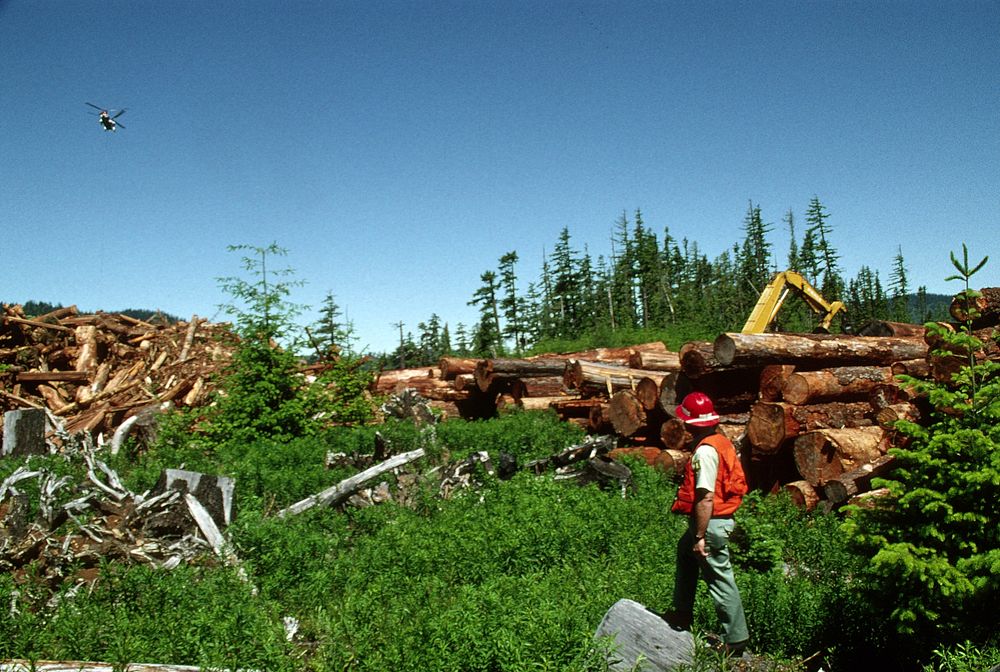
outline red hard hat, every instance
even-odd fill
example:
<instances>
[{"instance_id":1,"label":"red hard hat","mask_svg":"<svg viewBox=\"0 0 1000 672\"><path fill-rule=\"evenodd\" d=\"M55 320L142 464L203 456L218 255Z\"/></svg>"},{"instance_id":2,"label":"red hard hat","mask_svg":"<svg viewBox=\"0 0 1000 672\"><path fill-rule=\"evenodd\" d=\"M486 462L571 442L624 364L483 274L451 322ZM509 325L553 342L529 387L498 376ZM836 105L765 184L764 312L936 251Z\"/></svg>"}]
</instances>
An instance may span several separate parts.
<instances>
[{"instance_id":1,"label":"red hard hat","mask_svg":"<svg viewBox=\"0 0 1000 672\"><path fill-rule=\"evenodd\" d=\"M700 427L708 427L718 425L720 420L714 409L714 404L708 396L701 392L693 392L688 394L676 409L677 417L681 419L687 424Z\"/></svg>"}]
</instances>

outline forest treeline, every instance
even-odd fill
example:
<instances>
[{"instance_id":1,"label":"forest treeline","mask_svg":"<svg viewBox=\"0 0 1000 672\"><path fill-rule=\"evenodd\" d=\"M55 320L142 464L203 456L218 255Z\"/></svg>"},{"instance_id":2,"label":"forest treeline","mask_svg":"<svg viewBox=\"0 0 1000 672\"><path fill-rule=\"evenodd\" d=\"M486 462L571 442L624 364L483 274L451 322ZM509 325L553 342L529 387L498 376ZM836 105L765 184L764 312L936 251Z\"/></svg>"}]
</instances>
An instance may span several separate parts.
<instances>
[{"instance_id":1,"label":"forest treeline","mask_svg":"<svg viewBox=\"0 0 1000 672\"><path fill-rule=\"evenodd\" d=\"M495 357L556 350L563 343L622 344L623 334L663 340L677 348L683 342L740 329L776 270L796 269L830 301L841 300L848 309L834 324L834 331L852 331L872 320L912 322L946 319L949 296L927 294L926 287L911 287L901 248L892 251L891 267L887 275L864 265L850 278L842 266L825 206L814 196L807 207L801 235L791 209L781 219L791 241L787 250L778 251L768 239L775 226L764 221L760 207L750 202L743 223L743 237L711 261L695 241L675 238L666 226L660 235L644 222L641 211L622 214L613 228L610 254L595 257L575 244L568 227L563 227L536 280L525 283L518 273L519 254L513 250L499 257L497 267L484 270L468 304L478 307L479 320L473 325L457 324L452 332L436 313L417 326L416 336L398 323L400 341L396 351L386 356L386 365L417 366L433 364L443 355ZM806 303L793 298L788 301L774 324L775 330L812 331L817 321Z\"/></svg>"},{"instance_id":2,"label":"forest treeline","mask_svg":"<svg viewBox=\"0 0 1000 672\"><path fill-rule=\"evenodd\" d=\"M539 352L568 351L662 340L673 349L690 340L711 339L721 332L740 330L774 272L790 269L800 272L828 301L841 300L847 308L833 323L833 331L854 331L874 319L918 323L946 319L951 296L928 294L924 286L912 288L901 248L885 251L892 256L887 274L864 265L849 277L841 262L828 212L817 196L810 200L801 227L791 209L781 218L790 246L780 251L768 240L776 225L764 221L759 205L749 203L743 222L743 237L711 260L692 239L676 239L666 226L660 235L645 223L641 211L623 212L612 229L610 254L594 256L574 241L568 227L562 227L535 280L525 281L516 249L501 255L495 267L484 270L467 304L478 309L478 319L471 325L456 323L453 328L435 312L413 329L397 321L398 345L391 353L356 352L357 336L331 291L326 294L316 322L305 328L305 347L318 359L335 352L368 355L368 366L383 369L434 365L442 356L477 357L522 356ZM804 302L792 295L772 325L775 330L809 332L817 325L816 317ZM155 310L130 309L124 313L143 320L178 320ZM43 314L61 306L30 300L23 305L27 314ZM285 252L273 246L266 251L275 254Z\"/></svg>"}]
</instances>

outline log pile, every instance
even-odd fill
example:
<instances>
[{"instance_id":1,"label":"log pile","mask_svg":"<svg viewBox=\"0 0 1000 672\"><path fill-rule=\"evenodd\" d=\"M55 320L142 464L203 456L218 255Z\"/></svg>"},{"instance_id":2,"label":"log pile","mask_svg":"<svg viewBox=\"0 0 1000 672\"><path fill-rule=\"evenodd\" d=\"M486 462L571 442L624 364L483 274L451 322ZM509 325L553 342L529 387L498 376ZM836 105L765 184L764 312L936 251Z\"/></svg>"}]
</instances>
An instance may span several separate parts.
<instances>
[{"instance_id":1,"label":"log pile","mask_svg":"<svg viewBox=\"0 0 1000 672\"><path fill-rule=\"evenodd\" d=\"M74 305L28 319L20 305L4 305L0 314L0 411L31 407L48 409L70 434L80 432L109 436L125 421L145 410L168 404L175 406L197 406L205 403L213 387L212 376L230 361L235 342L227 324L215 324L194 315L190 321L170 324L148 322L120 314L100 313L82 315Z\"/></svg>"},{"instance_id":2,"label":"log pile","mask_svg":"<svg viewBox=\"0 0 1000 672\"><path fill-rule=\"evenodd\" d=\"M680 473L689 458L689 436L683 423L674 417L674 409L687 393L701 390L712 398L721 417L720 430L741 447L752 487L768 491L787 490L805 507L837 507L869 490L872 479L891 470L888 448L905 445L906 438L893 428L898 420L918 422L928 417L929 405L897 382L899 373L922 379L948 380L957 367L969 364L968 352L939 351L941 338L921 325L881 321L865 325L864 335L723 333L712 342L695 341L684 344L678 353L669 353L661 342L622 349L544 355L527 359L463 360L443 358L437 367L384 373L376 384L376 392L397 391L410 385L455 417L489 417L504 408L549 409L593 434L613 435L618 445L613 455L633 454L669 473ZM979 317L977 335L986 345L977 358L1000 361L1000 347L991 336L1000 316L994 305L997 293L985 290L980 315L994 315L992 324ZM941 323L943 330L959 326Z\"/></svg>"}]
</instances>

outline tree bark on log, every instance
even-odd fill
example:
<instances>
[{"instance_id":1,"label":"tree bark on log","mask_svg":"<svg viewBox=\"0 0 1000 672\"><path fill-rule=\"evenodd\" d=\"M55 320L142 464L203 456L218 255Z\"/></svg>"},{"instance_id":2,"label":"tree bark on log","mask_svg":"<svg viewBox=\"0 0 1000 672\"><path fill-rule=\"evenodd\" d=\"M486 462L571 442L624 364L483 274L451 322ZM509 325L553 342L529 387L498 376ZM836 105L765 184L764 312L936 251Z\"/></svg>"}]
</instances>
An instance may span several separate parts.
<instances>
[{"instance_id":1,"label":"tree bark on log","mask_svg":"<svg viewBox=\"0 0 1000 672\"><path fill-rule=\"evenodd\" d=\"M807 431L818 429L868 426L872 425L871 415L872 410L868 402L837 402L809 405L798 405L785 402L757 402L752 408L747 428L748 437L755 450L763 454L774 454L788 441Z\"/></svg>"},{"instance_id":2,"label":"tree bark on log","mask_svg":"<svg viewBox=\"0 0 1000 672\"><path fill-rule=\"evenodd\" d=\"M812 404L827 401L846 401L865 398L871 389L877 384L893 382L891 367L848 366L820 370L795 372L788 376L782 389L782 398L787 402L793 404Z\"/></svg>"},{"instance_id":3,"label":"tree bark on log","mask_svg":"<svg viewBox=\"0 0 1000 672\"><path fill-rule=\"evenodd\" d=\"M870 462L862 465L848 472L843 473L824 484L823 489L826 499L834 506L839 506L855 496L871 489L871 483L874 478L884 476L893 469L895 458L890 455L883 455Z\"/></svg>"},{"instance_id":4,"label":"tree bark on log","mask_svg":"<svg viewBox=\"0 0 1000 672\"><path fill-rule=\"evenodd\" d=\"M889 448L886 432L879 426L839 429L825 429L815 430L801 434L794 442L794 454L796 467L803 479L808 481L815 487L822 487L827 482L845 472L850 471L864 464L872 462L882 455Z\"/></svg>"},{"instance_id":5,"label":"tree bark on log","mask_svg":"<svg viewBox=\"0 0 1000 672\"><path fill-rule=\"evenodd\" d=\"M821 368L835 366L887 366L896 361L926 357L928 345L920 337L867 337L825 334L793 334L773 333L757 334L723 333L716 338L713 345L716 361L725 366L743 366L793 363L802 366L809 364L809 368Z\"/></svg>"},{"instance_id":6,"label":"tree bark on log","mask_svg":"<svg viewBox=\"0 0 1000 672\"><path fill-rule=\"evenodd\" d=\"M703 392L712 399L716 412L721 415L748 412L758 397L759 380L761 368L741 368L708 372L695 379L691 378L682 372L678 373L674 379L673 394L673 403L664 409L673 416L676 408L687 394L696 391ZM667 403L661 383L661 405Z\"/></svg>"}]
</instances>

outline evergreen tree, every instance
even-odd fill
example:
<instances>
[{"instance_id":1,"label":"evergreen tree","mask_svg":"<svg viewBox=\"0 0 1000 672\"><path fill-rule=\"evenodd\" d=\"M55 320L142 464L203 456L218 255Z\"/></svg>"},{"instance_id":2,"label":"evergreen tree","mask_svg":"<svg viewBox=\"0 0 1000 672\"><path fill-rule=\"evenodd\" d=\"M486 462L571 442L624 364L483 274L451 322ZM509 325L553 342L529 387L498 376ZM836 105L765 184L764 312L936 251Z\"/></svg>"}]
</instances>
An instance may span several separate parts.
<instances>
[{"instance_id":1,"label":"evergreen tree","mask_svg":"<svg viewBox=\"0 0 1000 672\"><path fill-rule=\"evenodd\" d=\"M661 321L665 312L661 298L660 287L662 275L661 257L658 242L655 234L644 226L640 210L636 210L633 239L634 243L634 262L637 294L636 298L638 325L644 328L648 328Z\"/></svg>"},{"instance_id":2,"label":"evergreen tree","mask_svg":"<svg viewBox=\"0 0 1000 672\"><path fill-rule=\"evenodd\" d=\"M800 263L799 249L796 237L794 217L793 211L790 208L786 213L783 220L785 222L789 235L789 247L786 264L787 269L801 272Z\"/></svg>"},{"instance_id":3,"label":"evergreen tree","mask_svg":"<svg viewBox=\"0 0 1000 672\"><path fill-rule=\"evenodd\" d=\"M480 318L473 336L473 350L475 354L496 357L503 352L499 311L497 296L500 288L496 274L492 271L485 271L480 277L482 285L467 304L479 306Z\"/></svg>"},{"instance_id":4,"label":"evergreen tree","mask_svg":"<svg viewBox=\"0 0 1000 672\"><path fill-rule=\"evenodd\" d=\"M565 226L561 231L552 255L552 264L554 279L552 286L552 302L557 324L557 333L559 337L574 336L579 332L581 324L581 281L576 254L571 245L569 229Z\"/></svg>"},{"instance_id":5,"label":"evergreen tree","mask_svg":"<svg viewBox=\"0 0 1000 672\"><path fill-rule=\"evenodd\" d=\"M437 314L432 314L427 322L418 323L419 336L417 365L434 365L447 351L442 347L443 335L443 329L440 318Z\"/></svg>"},{"instance_id":6,"label":"evergreen tree","mask_svg":"<svg viewBox=\"0 0 1000 672\"><path fill-rule=\"evenodd\" d=\"M732 250L734 257L737 261L733 281L735 292L731 298L733 303L732 308L736 313L748 315L753 308L760 294L772 277L771 245L766 239L771 227L763 222L760 209L751 202L744 220L744 238L741 248ZM720 281L724 282L726 278L721 277Z\"/></svg>"},{"instance_id":7,"label":"evergreen tree","mask_svg":"<svg viewBox=\"0 0 1000 672\"><path fill-rule=\"evenodd\" d=\"M502 296L500 303L500 310L503 316L505 326L502 332L502 336L511 340L513 344L515 353L519 355L526 344L526 338L523 325L524 313L523 299L517 294L515 266L518 260L518 255L514 250L502 256L499 261L500 265L500 285Z\"/></svg>"},{"instance_id":8,"label":"evergreen tree","mask_svg":"<svg viewBox=\"0 0 1000 672\"><path fill-rule=\"evenodd\" d=\"M831 239L832 230L827 222L829 214L815 195L810 202L806 216L806 220L809 227L808 231L813 234L815 240L817 260L819 265L817 277L821 278L820 291L827 300L836 300L842 296L844 285L839 265L839 256L833 246Z\"/></svg>"},{"instance_id":9,"label":"evergreen tree","mask_svg":"<svg viewBox=\"0 0 1000 672\"><path fill-rule=\"evenodd\" d=\"M900 245L899 245L893 264L892 272L890 277L891 303L891 319L895 321L904 322L910 321L908 302L909 287L906 269Z\"/></svg>"},{"instance_id":10,"label":"evergreen tree","mask_svg":"<svg viewBox=\"0 0 1000 672\"><path fill-rule=\"evenodd\" d=\"M627 214L623 212L620 218L616 221L615 230L612 239L611 268L611 293L610 308L615 314L616 328L633 328L637 323L637 310L634 285L635 271L634 264L635 258L633 242L628 230L629 224Z\"/></svg>"},{"instance_id":11,"label":"evergreen tree","mask_svg":"<svg viewBox=\"0 0 1000 672\"><path fill-rule=\"evenodd\" d=\"M353 325L346 321L341 321L342 311L336 301L332 291L328 291L323 300L318 321L307 331L312 345L316 352L317 357L321 359L334 359L342 353L348 353L352 351L351 344L354 339Z\"/></svg>"}]
</instances>

